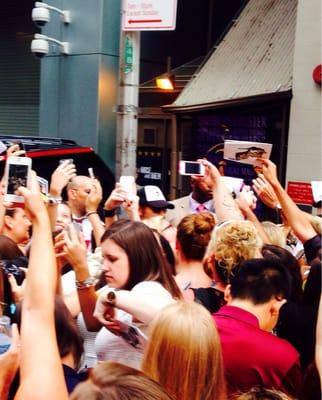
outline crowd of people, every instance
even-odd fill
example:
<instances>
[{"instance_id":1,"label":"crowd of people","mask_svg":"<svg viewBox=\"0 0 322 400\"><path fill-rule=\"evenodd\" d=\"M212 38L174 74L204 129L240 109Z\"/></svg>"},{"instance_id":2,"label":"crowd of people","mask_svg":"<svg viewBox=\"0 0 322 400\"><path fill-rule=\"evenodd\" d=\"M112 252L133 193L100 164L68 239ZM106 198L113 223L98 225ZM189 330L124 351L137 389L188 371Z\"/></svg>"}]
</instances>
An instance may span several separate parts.
<instances>
[{"instance_id":1,"label":"crowd of people","mask_svg":"<svg viewBox=\"0 0 322 400\"><path fill-rule=\"evenodd\" d=\"M322 320L319 310L321 299L321 248L322 218L300 210L283 188L277 177L276 167L270 160L258 159L261 166L252 188L246 187L238 194L232 193L213 164L206 160L198 160L205 166L205 175L191 177L191 194L169 203L157 186L143 186L136 192L118 182L106 200L98 178L77 175L77 165L65 160L53 171L47 196L41 195L35 172L31 172L28 186L18 189L25 203L17 204L4 202L5 175L2 179L0 206L0 291L1 313L10 317L12 323L11 344L8 350L0 355L0 399L55 399L230 400L315 400L321 397L322 349ZM280 222L259 221L255 213L256 197L276 212ZM8 149L7 157L24 156L14 145Z\"/></svg>"}]
</instances>

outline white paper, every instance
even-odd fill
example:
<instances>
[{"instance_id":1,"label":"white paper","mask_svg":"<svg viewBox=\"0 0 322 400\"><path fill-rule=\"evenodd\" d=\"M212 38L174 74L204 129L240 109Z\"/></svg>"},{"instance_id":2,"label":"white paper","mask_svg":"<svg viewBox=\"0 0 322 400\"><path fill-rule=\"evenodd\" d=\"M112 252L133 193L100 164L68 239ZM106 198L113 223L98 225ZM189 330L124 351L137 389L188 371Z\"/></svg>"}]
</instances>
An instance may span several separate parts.
<instances>
[{"instance_id":1,"label":"white paper","mask_svg":"<svg viewBox=\"0 0 322 400\"><path fill-rule=\"evenodd\" d=\"M242 188L244 182L243 179L239 178L226 176L222 176L221 178L224 182L226 186L230 191L230 192L234 192L236 194L240 192Z\"/></svg>"},{"instance_id":2,"label":"white paper","mask_svg":"<svg viewBox=\"0 0 322 400\"><path fill-rule=\"evenodd\" d=\"M311 181L312 191L314 201L317 202L322 201L322 181Z\"/></svg>"},{"instance_id":3,"label":"white paper","mask_svg":"<svg viewBox=\"0 0 322 400\"><path fill-rule=\"evenodd\" d=\"M258 158L262 158L269 159L271 152L272 148L272 144L266 143L255 142L245 141L240 141L226 140L224 143L224 159L246 164L254 165L258 164L256 160Z\"/></svg>"}]
</instances>

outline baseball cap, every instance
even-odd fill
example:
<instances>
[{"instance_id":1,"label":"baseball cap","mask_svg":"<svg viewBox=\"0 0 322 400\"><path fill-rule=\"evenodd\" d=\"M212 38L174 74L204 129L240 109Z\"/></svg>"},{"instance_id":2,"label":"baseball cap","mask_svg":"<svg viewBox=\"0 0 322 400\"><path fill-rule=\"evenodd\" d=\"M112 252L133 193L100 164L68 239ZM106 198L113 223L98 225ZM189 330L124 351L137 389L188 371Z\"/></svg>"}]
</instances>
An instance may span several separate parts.
<instances>
[{"instance_id":1,"label":"baseball cap","mask_svg":"<svg viewBox=\"0 0 322 400\"><path fill-rule=\"evenodd\" d=\"M150 206L150 207L162 209L163 208L174 209L174 205L166 200L166 199L159 187L151 185L148 185L143 187L138 190L137 194L139 198L139 205L142 206Z\"/></svg>"}]
</instances>

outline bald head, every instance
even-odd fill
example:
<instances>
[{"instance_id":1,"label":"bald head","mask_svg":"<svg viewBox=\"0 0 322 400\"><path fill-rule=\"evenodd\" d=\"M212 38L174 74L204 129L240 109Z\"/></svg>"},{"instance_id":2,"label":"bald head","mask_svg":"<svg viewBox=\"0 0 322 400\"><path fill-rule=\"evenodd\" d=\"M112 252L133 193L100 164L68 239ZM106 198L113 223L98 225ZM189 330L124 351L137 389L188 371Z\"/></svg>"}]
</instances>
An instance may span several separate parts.
<instances>
[{"instance_id":1,"label":"bald head","mask_svg":"<svg viewBox=\"0 0 322 400\"><path fill-rule=\"evenodd\" d=\"M88 176L80 175L76 175L70 180L67 186L67 191L69 191L71 189L78 188L85 185L91 185L91 180Z\"/></svg>"},{"instance_id":2,"label":"bald head","mask_svg":"<svg viewBox=\"0 0 322 400\"><path fill-rule=\"evenodd\" d=\"M71 209L73 214L80 217L86 213L86 208L85 208L87 196L91 191L92 187L92 183L91 178L86 176L78 175L73 177L69 183L68 182L67 190L68 204Z\"/></svg>"}]
</instances>

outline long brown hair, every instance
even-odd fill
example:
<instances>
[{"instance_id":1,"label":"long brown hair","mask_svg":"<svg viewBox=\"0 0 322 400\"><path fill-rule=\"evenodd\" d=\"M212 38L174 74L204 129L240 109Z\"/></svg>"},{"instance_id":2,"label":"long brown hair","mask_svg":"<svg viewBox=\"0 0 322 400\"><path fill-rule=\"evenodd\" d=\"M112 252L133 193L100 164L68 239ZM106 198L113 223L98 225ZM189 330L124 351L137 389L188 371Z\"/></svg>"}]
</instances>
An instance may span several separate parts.
<instances>
[{"instance_id":1,"label":"long brown hair","mask_svg":"<svg viewBox=\"0 0 322 400\"><path fill-rule=\"evenodd\" d=\"M130 367L114 362L104 362L95 367L86 381L78 385L70 396L70 400L147 400L173 400L160 385L148 377L142 372Z\"/></svg>"},{"instance_id":2,"label":"long brown hair","mask_svg":"<svg viewBox=\"0 0 322 400\"><path fill-rule=\"evenodd\" d=\"M129 261L130 271L128 281L122 289L131 290L137 284L143 281L156 281L162 284L164 288L168 290L174 298L181 298L181 293L171 273L171 270L163 254L160 246L152 230L144 224L140 222L135 222L123 219L115 222L106 230L101 239L102 244L107 239L112 240L126 252Z\"/></svg>"},{"instance_id":3,"label":"long brown hair","mask_svg":"<svg viewBox=\"0 0 322 400\"><path fill-rule=\"evenodd\" d=\"M208 311L202 306L196 303L189 303L180 300L174 304L168 306L161 311L152 324L151 333L142 364L142 369L147 375L156 380L177 400L186 400L190 399L197 400L226 400L226 390L220 340L214 321Z\"/></svg>"}]
</instances>

